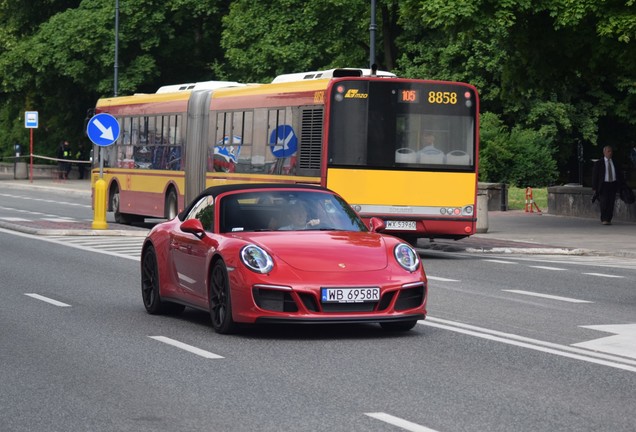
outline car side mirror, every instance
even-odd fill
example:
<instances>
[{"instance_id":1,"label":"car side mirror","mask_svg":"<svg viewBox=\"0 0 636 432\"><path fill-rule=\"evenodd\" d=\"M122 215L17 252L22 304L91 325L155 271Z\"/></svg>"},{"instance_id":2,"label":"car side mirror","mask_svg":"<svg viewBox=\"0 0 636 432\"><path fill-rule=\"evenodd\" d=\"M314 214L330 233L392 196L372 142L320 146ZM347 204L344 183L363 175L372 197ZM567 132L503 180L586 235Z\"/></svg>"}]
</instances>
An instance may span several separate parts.
<instances>
[{"instance_id":1,"label":"car side mirror","mask_svg":"<svg viewBox=\"0 0 636 432\"><path fill-rule=\"evenodd\" d=\"M369 228L371 232L382 232L385 230L386 226L385 221L377 217L372 217L369 222Z\"/></svg>"},{"instance_id":2,"label":"car side mirror","mask_svg":"<svg viewBox=\"0 0 636 432\"><path fill-rule=\"evenodd\" d=\"M186 233L190 233L196 236L197 238L202 239L206 234L202 224L200 220L196 219L188 219L180 225L180 230Z\"/></svg>"}]
</instances>

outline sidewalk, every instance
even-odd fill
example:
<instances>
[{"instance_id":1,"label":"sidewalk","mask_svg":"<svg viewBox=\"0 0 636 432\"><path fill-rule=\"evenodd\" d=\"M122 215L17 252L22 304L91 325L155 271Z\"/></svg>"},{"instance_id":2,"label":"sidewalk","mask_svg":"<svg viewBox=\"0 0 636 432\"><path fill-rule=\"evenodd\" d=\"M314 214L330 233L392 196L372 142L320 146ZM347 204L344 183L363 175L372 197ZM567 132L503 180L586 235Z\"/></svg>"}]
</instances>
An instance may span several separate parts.
<instances>
[{"instance_id":1,"label":"sidewalk","mask_svg":"<svg viewBox=\"0 0 636 432\"><path fill-rule=\"evenodd\" d=\"M490 211L488 215L488 229L486 233L479 234L457 241L441 239L419 241L417 246L423 249L469 252L544 254L601 255L628 257L636 258L636 224L617 222L610 226L602 225L600 219L592 219L549 215L545 213L526 213L522 211ZM31 226L27 232L20 226L3 222L0 226L5 228L42 235L145 235L147 228L115 224L109 222L108 230L93 230L90 223L74 223L72 229L57 222L40 222L38 226ZM37 188L52 190L60 190L66 193L80 194L91 200L90 180L76 180L56 181L44 179L34 179L33 184L28 180L13 180L0 177L0 191L11 189Z\"/></svg>"},{"instance_id":2,"label":"sidewalk","mask_svg":"<svg viewBox=\"0 0 636 432\"><path fill-rule=\"evenodd\" d=\"M145 236L150 229L140 226L131 226L108 222L108 230L93 230L92 221L51 221L47 220L27 221L13 221L9 222L0 220L0 228L12 230L35 235L81 235L104 236ZM90 179L79 180L75 179L63 180L56 180L36 178L32 182L28 180L16 180L0 175L0 192L8 190L35 189L46 191L56 191L66 194L70 194L84 197L88 204L92 199Z\"/></svg>"},{"instance_id":3,"label":"sidewalk","mask_svg":"<svg viewBox=\"0 0 636 432\"><path fill-rule=\"evenodd\" d=\"M609 226L600 224L600 219L581 218L551 215L546 213L528 213L518 210L512 211L497 211L488 213L489 224L487 232L456 241L450 240L436 240L426 245L422 239L419 246L432 249L453 250L471 252L545 254L598 255L629 257L636 258L636 224L617 222Z\"/></svg>"}]
</instances>

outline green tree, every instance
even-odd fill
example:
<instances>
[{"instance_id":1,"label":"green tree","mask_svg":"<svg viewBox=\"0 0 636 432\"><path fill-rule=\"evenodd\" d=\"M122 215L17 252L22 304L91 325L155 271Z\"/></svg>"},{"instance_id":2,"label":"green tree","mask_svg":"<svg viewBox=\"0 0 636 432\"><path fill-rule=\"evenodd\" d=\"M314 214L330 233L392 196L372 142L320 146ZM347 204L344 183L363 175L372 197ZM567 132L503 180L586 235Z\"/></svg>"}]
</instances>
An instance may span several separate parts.
<instances>
[{"instance_id":1,"label":"green tree","mask_svg":"<svg viewBox=\"0 0 636 432\"><path fill-rule=\"evenodd\" d=\"M274 0L270 2L256 2L249 0L232 1L229 13L223 20L223 32L222 45L225 51L226 64L216 64L215 69L220 76L239 77L252 82L264 82L284 73L326 69L338 67L369 67L369 36L370 2L361 0ZM394 41L400 30L397 24L397 1L379 0L377 9L376 61L381 69L394 69L396 48Z\"/></svg>"},{"instance_id":2,"label":"green tree","mask_svg":"<svg viewBox=\"0 0 636 432\"><path fill-rule=\"evenodd\" d=\"M400 3L400 22L404 29L400 45L403 49L397 67L409 76L467 81L477 86L480 91L483 110L499 113L509 127L515 126L535 130L552 142L560 173L568 172L575 161L576 142L582 141L590 147L607 141L622 147L636 132L634 77L636 73L634 34L636 26L636 13L633 0L554 0L538 2L527 0L467 0L460 3L441 0L408 0Z\"/></svg>"},{"instance_id":3,"label":"green tree","mask_svg":"<svg viewBox=\"0 0 636 432\"><path fill-rule=\"evenodd\" d=\"M24 110L36 110L40 112L41 127L35 133L39 154L53 155L58 142L64 138L74 141L84 140L83 122L87 109L94 105L98 97L112 95L114 90L114 30L115 2L111 0L84 0L80 2L61 2L45 1L42 9L33 7L21 9L10 2L0 3L0 22L8 25L0 34L0 93L3 97L0 103L0 130L8 131L0 136L0 147L5 155L12 147L13 141L24 134L22 115ZM201 81L213 79L209 66L223 54L220 48L221 18L226 10L226 2L219 0L120 1L118 94L148 91L153 92L162 84L189 81Z\"/></svg>"},{"instance_id":4,"label":"green tree","mask_svg":"<svg viewBox=\"0 0 636 432\"><path fill-rule=\"evenodd\" d=\"M557 166L552 154L553 148L549 139L544 136L541 132L516 126L511 129L507 128L498 116L492 113L484 113L481 125L480 180L487 182L501 182L520 187L543 187L552 185L557 176Z\"/></svg>"}]
</instances>

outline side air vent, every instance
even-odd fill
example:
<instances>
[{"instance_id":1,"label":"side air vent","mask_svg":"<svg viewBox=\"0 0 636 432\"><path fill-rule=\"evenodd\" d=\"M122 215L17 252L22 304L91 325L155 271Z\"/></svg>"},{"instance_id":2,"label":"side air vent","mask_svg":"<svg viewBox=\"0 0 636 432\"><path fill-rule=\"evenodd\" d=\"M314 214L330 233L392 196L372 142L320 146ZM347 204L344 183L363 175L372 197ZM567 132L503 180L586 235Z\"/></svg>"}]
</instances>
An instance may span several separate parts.
<instances>
[{"instance_id":1,"label":"side air vent","mask_svg":"<svg viewBox=\"0 0 636 432\"><path fill-rule=\"evenodd\" d=\"M299 154L299 169L314 169L319 170L321 165L323 120L323 108L316 109L306 109L302 111L301 139L301 143Z\"/></svg>"}]
</instances>

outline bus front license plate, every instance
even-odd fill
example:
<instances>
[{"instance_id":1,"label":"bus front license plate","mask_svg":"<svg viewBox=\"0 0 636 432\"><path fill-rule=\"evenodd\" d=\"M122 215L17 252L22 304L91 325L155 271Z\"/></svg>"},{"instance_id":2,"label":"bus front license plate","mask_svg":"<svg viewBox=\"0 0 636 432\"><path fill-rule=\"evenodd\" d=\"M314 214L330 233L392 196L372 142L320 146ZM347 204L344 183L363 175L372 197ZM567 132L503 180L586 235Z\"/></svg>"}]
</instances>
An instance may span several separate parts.
<instances>
[{"instance_id":1,"label":"bus front license plate","mask_svg":"<svg viewBox=\"0 0 636 432\"><path fill-rule=\"evenodd\" d=\"M350 303L373 302L379 301L380 295L380 289L376 287L372 288L322 288L321 293L321 301L324 303Z\"/></svg>"},{"instance_id":2,"label":"bus front license plate","mask_svg":"<svg viewBox=\"0 0 636 432\"><path fill-rule=\"evenodd\" d=\"M414 221L392 221L388 220L390 221L386 221L386 229L389 230L410 230L415 231L416 229L416 222Z\"/></svg>"}]
</instances>

